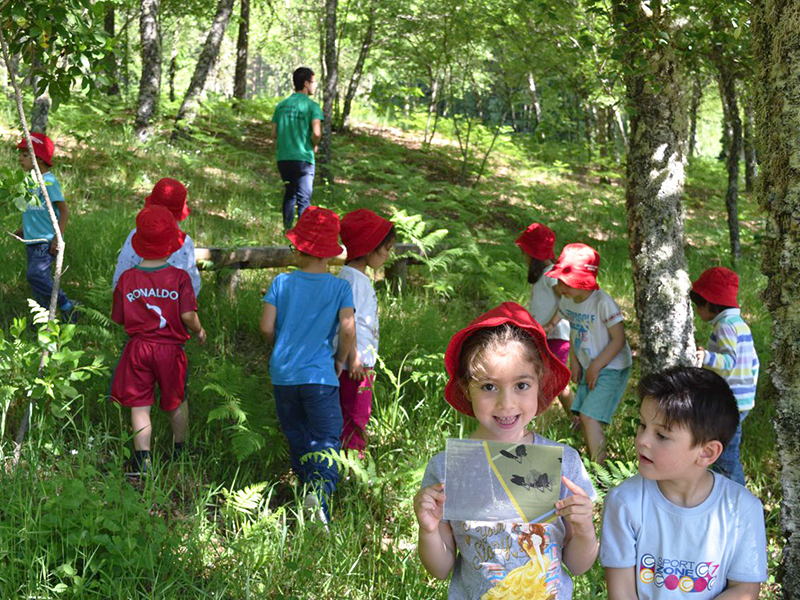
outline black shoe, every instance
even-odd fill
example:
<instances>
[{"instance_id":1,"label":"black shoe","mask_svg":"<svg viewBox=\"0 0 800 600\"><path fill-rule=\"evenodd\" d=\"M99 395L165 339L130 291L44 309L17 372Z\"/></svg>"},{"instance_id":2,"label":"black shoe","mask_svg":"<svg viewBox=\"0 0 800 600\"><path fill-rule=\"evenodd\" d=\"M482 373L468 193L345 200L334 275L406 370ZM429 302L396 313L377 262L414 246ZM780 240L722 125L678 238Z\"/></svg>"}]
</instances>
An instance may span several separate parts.
<instances>
[{"instance_id":1,"label":"black shoe","mask_svg":"<svg viewBox=\"0 0 800 600\"><path fill-rule=\"evenodd\" d=\"M70 307L61 310L62 317L64 322L71 324L77 324L79 319L79 313L78 308L79 304L77 302L73 302Z\"/></svg>"},{"instance_id":2,"label":"black shoe","mask_svg":"<svg viewBox=\"0 0 800 600\"><path fill-rule=\"evenodd\" d=\"M185 443L174 443L170 456L170 460L174 461L179 460L185 451Z\"/></svg>"},{"instance_id":3,"label":"black shoe","mask_svg":"<svg viewBox=\"0 0 800 600\"><path fill-rule=\"evenodd\" d=\"M126 465L125 475L127 476L141 479L146 477L151 465L151 455L150 451L134 451L133 457L131 459Z\"/></svg>"}]
</instances>

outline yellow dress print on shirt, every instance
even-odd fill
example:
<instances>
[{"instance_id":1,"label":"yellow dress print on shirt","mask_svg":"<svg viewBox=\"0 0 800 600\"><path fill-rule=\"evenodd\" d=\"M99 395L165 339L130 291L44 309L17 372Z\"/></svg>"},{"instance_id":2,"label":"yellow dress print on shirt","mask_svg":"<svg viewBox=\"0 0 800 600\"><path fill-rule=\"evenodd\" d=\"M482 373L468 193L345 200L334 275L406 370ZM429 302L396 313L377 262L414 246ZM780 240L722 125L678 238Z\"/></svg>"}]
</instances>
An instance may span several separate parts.
<instances>
[{"instance_id":1,"label":"yellow dress print on shirt","mask_svg":"<svg viewBox=\"0 0 800 600\"><path fill-rule=\"evenodd\" d=\"M555 600L555 593L547 590L546 575L550 561L543 553L546 546L545 533L545 527L540 524L531 524L527 532L520 532L518 543L530 558L527 563L510 571L500 583L482 596L481 600Z\"/></svg>"}]
</instances>

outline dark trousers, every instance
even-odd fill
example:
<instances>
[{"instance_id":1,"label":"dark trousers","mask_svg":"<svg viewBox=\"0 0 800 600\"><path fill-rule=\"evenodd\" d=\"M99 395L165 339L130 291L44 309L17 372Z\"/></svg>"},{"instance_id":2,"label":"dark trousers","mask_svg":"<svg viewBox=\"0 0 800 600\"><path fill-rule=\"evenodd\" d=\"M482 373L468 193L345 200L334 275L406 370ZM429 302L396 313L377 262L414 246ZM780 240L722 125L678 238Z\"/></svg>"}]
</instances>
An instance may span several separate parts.
<instances>
[{"instance_id":1,"label":"dark trousers","mask_svg":"<svg viewBox=\"0 0 800 600\"><path fill-rule=\"evenodd\" d=\"M337 464L321 458L311 458L301 462L302 457L312 452L339 451L343 423L338 387L329 385L312 384L289 386L274 385L274 391L277 413L281 428L288 441L291 465L303 483L309 484L321 493L319 498L325 514L329 517L326 497L335 491L339 478Z\"/></svg>"},{"instance_id":2,"label":"dark trousers","mask_svg":"<svg viewBox=\"0 0 800 600\"><path fill-rule=\"evenodd\" d=\"M283 213L284 229L292 228L296 207L298 218L302 215L303 211L310 206L315 172L315 164L302 161L278 161L277 165L285 187L283 206Z\"/></svg>"},{"instance_id":3,"label":"dark trousers","mask_svg":"<svg viewBox=\"0 0 800 600\"><path fill-rule=\"evenodd\" d=\"M49 307L50 299L54 283L51 271L55 256L49 253L50 242L39 243L26 245L27 262L26 277L32 289L34 299L43 307ZM71 306L71 302L62 290L59 290L57 304L62 310Z\"/></svg>"}]
</instances>

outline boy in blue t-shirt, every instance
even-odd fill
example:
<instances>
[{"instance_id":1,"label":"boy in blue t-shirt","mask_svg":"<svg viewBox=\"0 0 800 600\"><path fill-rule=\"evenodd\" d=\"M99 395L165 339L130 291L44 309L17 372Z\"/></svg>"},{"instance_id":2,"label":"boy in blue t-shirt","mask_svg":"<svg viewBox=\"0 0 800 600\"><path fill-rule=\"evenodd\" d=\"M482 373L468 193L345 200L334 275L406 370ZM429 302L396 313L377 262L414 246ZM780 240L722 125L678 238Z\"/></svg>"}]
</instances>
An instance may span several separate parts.
<instances>
[{"instance_id":1,"label":"boy in blue t-shirt","mask_svg":"<svg viewBox=\"0 0 800 600\"><path fill-rule=\"evenodd\" d=\"M41 306L48 307L54 283L51 269L57 250L54 230L49 215L43 194L40 189L37 193L39 198L39 203L29 203L23 215L22 226L16 233L26 244L27 265L26 277L32 289L34 298ZM54 142L44 134L33 132L31 138L35 156L31 156L25 138L18 145L20 166L26 171L32 171L36 159L46 185L49 198L54 210L62 237L68 220L68 209L60 185L50 170L54 152ZM77 316L74 303L59 288L57 306L72 323Z\"/></svg>"},{"instance_id":2,"label":"boy in blue t-shirt","mask_svg":"<svg viewBox=\"0 0 800 600\"><path fill-rule=\"evenodd\" d=\"M338 242L340 224L338 216L330 210L312 206L303 213L296 226L285 235L293 243L298 270L275 278L263 300L265 304L260 325L261 333L273 346L269 367L280 425L289 445L291 465L303 484L307 484L315 490L304 499L306 508L322 507L316 514L326 524L330 517L326 498L336 490L338 475L336 464L317 458L301 462L302 457L312 452L339 451L343 421L339 399L339 376L355 342L355 325L353 295L349 283L327 272L327 261L343 252ZM338 351L334 354L333 340L338 326L340 327Z\"/></svg>"},{"instance_id":3,"label":"boy in blue t-shirt","mask_svg":"<svg viewBox=\"0 0 800 600\"><path fill-rule=\"evenodd\" d=\"M674 367L663 372L648 375L640 382L640 421L635 441L639 473L610 491L605 500L599 560L605 569L609 598L651 600L690 597L694 600L728 597L757 600L761 583L767 580L767 550L763 506L746 488L710 470L735 432L739 419L736 401L730 388L723 378L709 370L691 367Z\"/></svg>"}]
</instances>

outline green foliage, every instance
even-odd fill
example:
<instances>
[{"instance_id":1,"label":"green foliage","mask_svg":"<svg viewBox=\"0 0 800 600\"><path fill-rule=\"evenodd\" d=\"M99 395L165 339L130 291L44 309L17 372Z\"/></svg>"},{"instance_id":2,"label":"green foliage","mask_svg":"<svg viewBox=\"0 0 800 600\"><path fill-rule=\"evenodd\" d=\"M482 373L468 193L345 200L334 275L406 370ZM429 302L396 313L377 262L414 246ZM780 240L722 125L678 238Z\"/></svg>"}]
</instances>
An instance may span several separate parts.
<instances>
[{"instance_id":1,"label":"green foliage","mask_svg":"<svg viewBox=\"0 0 800 600\"><path fill-rule=\"evenodd\" d=\"M584 456L583 461L584 465L595 483L595 488L598 494L598 500L603 500L607 491L617 486L629 478L637 474L638 470L636 461L608 460L605 464L594 463Z\"/></svg>"},{"instance_id":2,"label":"green foliage","mask_svg":"<svg viewBox=\"0 0 800 600\"><path fill-rule=\"evenodd\" d=\"M0 167L0 203L11 203L20 211L25 211L30 203L34 203L38 204L39 198L37 194L30 192L39 188L33 179L32 172L26 172L18 168Z\"/></svg>"}]
</instances>

